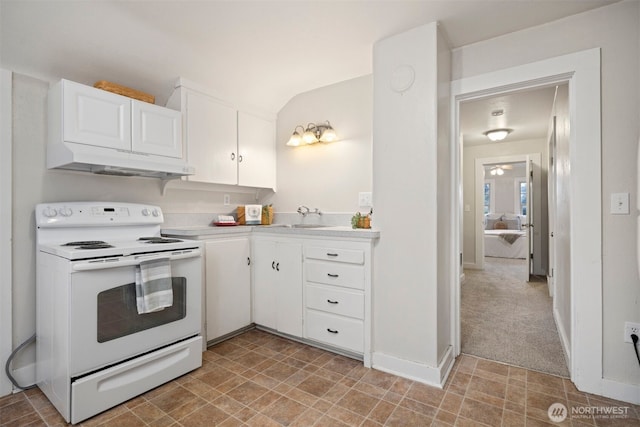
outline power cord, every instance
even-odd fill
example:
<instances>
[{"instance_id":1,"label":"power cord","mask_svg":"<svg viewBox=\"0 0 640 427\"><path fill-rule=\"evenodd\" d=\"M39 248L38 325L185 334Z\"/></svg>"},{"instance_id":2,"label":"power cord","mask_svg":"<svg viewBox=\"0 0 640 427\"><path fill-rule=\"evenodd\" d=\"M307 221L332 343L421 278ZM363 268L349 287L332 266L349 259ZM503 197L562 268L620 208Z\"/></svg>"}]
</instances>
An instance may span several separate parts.
<instances>
[{"instance_id":1,"label":"power cord","mask_svg":"<svg viewBox=\"0 0 640 427\"><path fill-rule=\"evenodd\" d=\"M31 337L17 347L10 355L5 365L5 373L11 382L15 387L23 390L27 390L36 387L36 383L28 386L23 386L19 385L15 378L11 375L10 368L11 361L13 360L14 356L26 346L32 342L35 342L36 338L36 334L33 334Z\"/></svg>"},{"instance_id":2,"label":"power cord","mask_svg":"<svg viewBox=\"0 0 640 427\"><path fill-rule=\"evenodd\" d=\"M638 335L634 334L631 334L631 338L633 342L634 346L634 349L639 363L640 365L640 355L638 349L638 343L639 339Z\"/></svg>"}]
</instances>

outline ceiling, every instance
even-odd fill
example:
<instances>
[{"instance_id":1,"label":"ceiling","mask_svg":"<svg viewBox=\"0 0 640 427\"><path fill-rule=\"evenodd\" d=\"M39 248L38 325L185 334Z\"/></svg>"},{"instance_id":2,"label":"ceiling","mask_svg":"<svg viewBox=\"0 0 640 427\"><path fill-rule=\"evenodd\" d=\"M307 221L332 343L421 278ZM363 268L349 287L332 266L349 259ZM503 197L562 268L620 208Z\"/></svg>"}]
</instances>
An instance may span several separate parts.
<instances>
[{"instance_id":1,"label":"ceiling","mask_svg":"<svg viewBox=\"0 0 640 427\"><path fill-rule=\"evenodd\" d=\"M555 86L545 88L515 92L483 99L462 102L460 106L460 132L463 137L463 143L464 147L488 144L504 144L512 141L536 139L545 139L547 135L555 92ZM484 135L486 131L501 128L511 129L511 133L502 141L492 142ZM491 113L503 111L503 114L495 116Z\"/></svg>"},{"instance_id":2,"label":"ceiling","mask_svg":"<svg viewBox=\"0 0 640 427\"><path fill-rule=\"evenodd\" d=\"M367 1L363 0L337 1L321 0L259 1L21 1L0 0L0 65L4 68L52 81L61 77L88 84L101 80L112 81L154 94L158 104L164 104L178 77L184 77L208 88L220 98L277 112L295 95L320 87L372 73L372 47L376 41L426 23L438 21L452 48L458 47L550 21L615 2L611 0L562 0L430 1L410 0Z\"/></svg>"}]
</instances>

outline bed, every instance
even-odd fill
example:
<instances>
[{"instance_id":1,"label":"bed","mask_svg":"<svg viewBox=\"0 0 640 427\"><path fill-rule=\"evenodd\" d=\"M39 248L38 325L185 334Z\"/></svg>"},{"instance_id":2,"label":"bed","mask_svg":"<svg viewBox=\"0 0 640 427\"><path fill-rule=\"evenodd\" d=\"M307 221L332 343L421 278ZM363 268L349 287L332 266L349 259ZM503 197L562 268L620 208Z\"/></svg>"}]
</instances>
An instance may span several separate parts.
<instances>
[{"instance_id":1,"label":"bed","mask_svg":"<svg viewBox=\"0 0 640 427\"><path fill-rule=\"evenodd\" d=\"M485 218L484 243L484 255L489 257L512 258L527 259L529 250L527 244L526 231L522 229L522 224L525 219L521 215L505 214L488 214Z\"/></svg>"}]
</instances>

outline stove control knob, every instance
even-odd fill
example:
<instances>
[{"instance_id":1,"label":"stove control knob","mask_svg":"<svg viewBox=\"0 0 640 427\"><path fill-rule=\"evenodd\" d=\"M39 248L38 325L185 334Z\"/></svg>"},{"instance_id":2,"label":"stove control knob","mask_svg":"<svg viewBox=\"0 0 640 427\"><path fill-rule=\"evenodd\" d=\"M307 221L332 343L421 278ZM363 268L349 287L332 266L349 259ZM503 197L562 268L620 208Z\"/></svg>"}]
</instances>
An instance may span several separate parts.
<instances>
[{"instance_id":1,"label":"stove control knob","mask_svg":"<svg viewBox=\"0 0 640 427\"><path fill-rule=\"evenodd\" d=\"M72 209L68 207L64 207L59 210L59 214L64 217L68 217L72 215L73 213Z\"/></svg>"},{"instance_id":2,"label":"stove control knob","mask_svg":"<svg viewBox=\"0 0 640 427\"><path fill-rule=\"evenodd\" d=\"M56 216L57 216L57 212L54 208L50 207L48 207L42 210L44 211L42 212L45 217L52 218Z\"/></svg>"},{"instance_id":3,"label":"stove control knob","mask_svg":"<svg viewBox=\"0 0 640 427\"><path fill-rule=\"evenodd\" d=\"M152 215L155 217L158 217L159 215L159 213L157 209L155 209L152 211Z\"/></svg>"},{"instance_id":4,"label":"stove control knob","mask_svg":"<svg viewBox=\"0 0 640 427\"><path fill-rule=\"evenodd\" d=\"M145 216L149 216L151 213L149 209L148 208L144 208L142 211L142 215Z\"/></svg>"}]
</instances>

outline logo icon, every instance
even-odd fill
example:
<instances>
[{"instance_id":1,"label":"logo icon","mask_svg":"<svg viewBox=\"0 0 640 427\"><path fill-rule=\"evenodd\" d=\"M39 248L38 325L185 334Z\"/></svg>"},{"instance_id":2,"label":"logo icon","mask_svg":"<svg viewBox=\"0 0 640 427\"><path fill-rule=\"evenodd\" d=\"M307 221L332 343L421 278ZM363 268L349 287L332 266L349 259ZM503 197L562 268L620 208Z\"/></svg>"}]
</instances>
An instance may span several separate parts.
<instances>
[{"instance_id":1,"label":"logo icon","mask_svg":"<svg viewBox=\"0 0 640 427\"><path fill-rule=\"evenodd\" d=\"M559 423L563 421L567 418L568 411L565 405L557 402L550 405L548 409L548 415L549 419L553 422Z\"/></svg>"}]
</instances>

